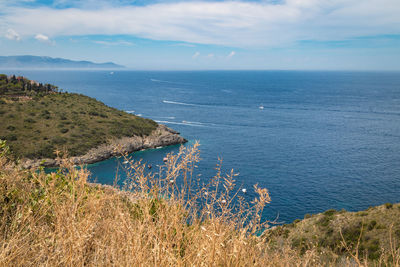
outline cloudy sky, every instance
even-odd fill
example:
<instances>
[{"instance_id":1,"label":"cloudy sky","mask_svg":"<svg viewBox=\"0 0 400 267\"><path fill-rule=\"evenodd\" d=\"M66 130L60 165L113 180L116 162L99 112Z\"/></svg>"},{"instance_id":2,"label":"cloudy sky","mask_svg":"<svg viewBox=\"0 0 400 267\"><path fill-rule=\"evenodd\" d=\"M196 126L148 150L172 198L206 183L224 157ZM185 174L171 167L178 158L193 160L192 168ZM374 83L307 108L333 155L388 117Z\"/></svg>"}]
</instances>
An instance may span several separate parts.
<instances>
[{"instance_id":1,"label":"cloudy sky","mask_svg":"<svg viewBox=\"0 0 400 267\"><path fill-rule=\"evenodd\" d=\"M400 0L238 0L234 1L212 0L195 1L159 0L0 0L0 55L38 55L101 62L111 61L135 69L184 69L300 69L321 70L400 70Z\"/></svg>"}]
</instances>

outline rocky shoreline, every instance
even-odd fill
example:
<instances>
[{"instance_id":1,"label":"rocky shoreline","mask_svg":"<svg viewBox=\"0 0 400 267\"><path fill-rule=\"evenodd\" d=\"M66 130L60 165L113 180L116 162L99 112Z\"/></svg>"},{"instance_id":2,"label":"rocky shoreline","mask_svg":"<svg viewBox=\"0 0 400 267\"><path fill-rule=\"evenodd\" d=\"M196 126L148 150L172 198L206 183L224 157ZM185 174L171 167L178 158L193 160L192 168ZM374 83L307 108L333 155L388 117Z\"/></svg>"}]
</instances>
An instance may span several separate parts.
<instances>
[{"instance_id":1,"label":"rocky shoreline","mask_svg":"<svg viewBox=\"0 0 400 267\"><path fill-rule=\"evenodd\" d=\"M90 150L84 155L70 158L74 165L90 164L102 161L121 154L130 153L141 150L186 143L188 141L179 135L179 133L161 124L159 124L156 130L154 130L149 136L139 137L141 136L127 137L111 141L107 144L104 144ZM24 168L36 168L40 166L49 167L56 167L60 165L60 161L56 159L51 159L48 158L44 159L21 159L21 165Z\"/></svg>"}]
</instances>

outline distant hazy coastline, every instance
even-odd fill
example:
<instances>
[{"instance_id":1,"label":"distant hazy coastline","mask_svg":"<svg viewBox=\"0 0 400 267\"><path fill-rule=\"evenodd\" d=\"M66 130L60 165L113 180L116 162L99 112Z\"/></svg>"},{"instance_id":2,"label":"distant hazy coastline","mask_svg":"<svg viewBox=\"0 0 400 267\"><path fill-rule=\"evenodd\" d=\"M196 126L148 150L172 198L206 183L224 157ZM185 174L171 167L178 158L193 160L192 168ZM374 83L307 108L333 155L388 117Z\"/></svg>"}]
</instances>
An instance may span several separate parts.
<instances>
[{"instance_id":1,"label":"distant hazy coastline","mask_svg":"<svg viewBox=\"0 0 400 267\"><path fill-rule=\"evenodd\" d=\"M68 59L60 58L55 58L44 56L21 55L17 56L0 56L0 68L7 69L55 69L53 68L62 69L122 69L126 67L116 64L112 62L100 63L96 63L89 61L77 61Z\"/></svg>"}]
</instances>

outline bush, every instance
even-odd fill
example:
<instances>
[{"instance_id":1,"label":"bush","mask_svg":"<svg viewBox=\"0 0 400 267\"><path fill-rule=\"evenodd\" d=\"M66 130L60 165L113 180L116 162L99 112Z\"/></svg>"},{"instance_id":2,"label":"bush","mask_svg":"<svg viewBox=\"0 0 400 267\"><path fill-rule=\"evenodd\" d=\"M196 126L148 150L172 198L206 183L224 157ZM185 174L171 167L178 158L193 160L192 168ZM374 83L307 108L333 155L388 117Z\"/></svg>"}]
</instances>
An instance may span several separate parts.
<instances>
[{"instance_id":1,"label":"bush","mask_svg":"<svg viewBox=\"0 0 400 267\"><path fill-rule=\"evenodd\" d=\"M24 122L29 123L35 123L36 121L35 120L31 118L28 118L24 120Z\"/></svg>"},{"instance_id":2,"label":"bush","mask_svg":"<svg viewBox=\"0 0 400 267\"><path fill-rule=\"evenodd\" d=\"M67 141L67 139L63 137L59 136L55 136L57 137L53 137L52 142L53 144L60 145L65 144Z\"/></svg>"},{"instance_id":3,"label":"bush","mask_svg":"<svg viewBox=\"0 0 400 267\"><path fill-rule=\"evenodd\" d=\"M385 203L386 210L387 209L391 209L393 206L393 204L391 203Z\"/></svg>"},{"instance_id":4,"label":"bush","mask_svg":"<svg viewBox=\"0 0 400 267\"><path fill-rule=\"evenodd\" d=\"M327 216L331 216L335 214L337 211L334 209L328 209L330 210L326 210L323 214Z\"/></svg>"},{"instance_id":5,"label":"bush","mask_svg":"<svg viewBox=\"0 0 400 267\"><path fill-rule=\"evenodd\" d=\"M324 215L317 221L317 225L319 225L323 227L327 227L329 224L332 218L332 217Z\"/></svg>"},{"instance_id":6,"label":"bush","mask_svg":"<svg viewBox=\"0 0 400 267\"><path fill-rule=\"evenodd\" d=\"M377 224L378 223L374 220L372 220L368 225L368 230L370 230L374 229Z\"/></svg>"},{"instance_id":7,"label":"bush","mask_svg":"<svg viewBox=\"0 0 400 267\"><path fill-rule=\"evenodd\" d=\"M7 141L16 141L18 139L16 134L8 134L10 135L6 135L5 138Z\"/></svg>"}]
</instances>

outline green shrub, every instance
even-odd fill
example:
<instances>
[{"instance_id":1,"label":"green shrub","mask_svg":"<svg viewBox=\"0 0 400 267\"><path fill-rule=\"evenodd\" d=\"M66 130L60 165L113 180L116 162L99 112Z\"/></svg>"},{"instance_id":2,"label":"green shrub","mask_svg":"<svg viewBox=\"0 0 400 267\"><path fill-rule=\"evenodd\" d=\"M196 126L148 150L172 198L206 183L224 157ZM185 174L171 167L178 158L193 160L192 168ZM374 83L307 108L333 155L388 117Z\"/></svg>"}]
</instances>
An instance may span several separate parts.
<instances>
[{"instance_id":1,"label":"green shrub","mask_svg":"<svg viewBox=\"0 0 400 267\"><path fill-rule=\"evenodd\" d=\"M378 223L374 220L372 220L368 225L368 230L370 230L374 229L377 224Z\"/></svg>"},{"instance_id":2,"label":"green shrub","mask_svg":"<svg viewBox=\"0 0 400 267\"><path fill-rule=\"evenodd\" d=\"M28 118L24 120L24 122L29 123L35 123L36 121L35 120L31 118Z\"/></svg>"},{"instance_id":3,"label":"green shrub","mask_svg":"<svg viewBox=\"0 0 400 267\"><path fill-rule=\"evenodd\" d=\"M337 211L334 209L328 209L330 210L326 210L323 214L327 216L331 216L335 214Z\"/></svg>"},{"instance_id":4,"label":"green shrub","mask_svg":"<svg viewBox=\"0 0 400 267\"><path fill-rule=\"evenodd\" d=\"M18 139L16 134L8 134L10 135L6 135L5 138L7 141L16 141Z\"/></svg>"},{"instance_id":5,"label":"green shrub","mask_svg":"<svg viewBox=\"0 0 400 267\"><path fill-rule=\"evenodd\" d=\"M393 204L391 203L385 203L386 210L387 209L391 209L393 206Z\"/></svg>"},{"instance_id":6,"label":"green shrub","mask_svg":"<svg viewBox=\"0 0 400 267\"><path fill-rule=\"evenodd\" d=\"M63 137L59 136L55 136L57 137L53 137L52 142L53 144L60 145L65 144L67 141L67 139Z\"/></svg>"}]
</instances>

